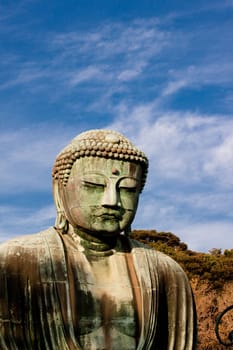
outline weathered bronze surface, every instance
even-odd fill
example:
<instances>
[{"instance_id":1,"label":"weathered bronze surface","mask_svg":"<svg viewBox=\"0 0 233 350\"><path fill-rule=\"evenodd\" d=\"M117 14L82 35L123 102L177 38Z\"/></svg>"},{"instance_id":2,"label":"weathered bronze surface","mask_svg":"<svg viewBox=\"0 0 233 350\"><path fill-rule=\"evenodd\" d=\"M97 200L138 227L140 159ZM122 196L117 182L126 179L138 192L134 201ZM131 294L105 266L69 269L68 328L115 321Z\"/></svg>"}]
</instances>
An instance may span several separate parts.
<instances>
[{"instance_id":1,"label":"weathered bronze surface","mask_svg":"<svg viewBox=\"0 0 233 350\"><path fill-rule=\"evenodd\" d=\"M185 274L179 265L170 258L130 238L130 228L136 212L139 195L145 183L148 165L147 157L122 135L109 130L92 130L76 137L57 157L53 170L53 191L57 214L55 226L39 233L14 239L0 246L0 350L69 350L79 349L90 350L117 350L121 349L134 350L195 350L196 329L195 310L191 289Z\"/></svg>"}]
</instances>

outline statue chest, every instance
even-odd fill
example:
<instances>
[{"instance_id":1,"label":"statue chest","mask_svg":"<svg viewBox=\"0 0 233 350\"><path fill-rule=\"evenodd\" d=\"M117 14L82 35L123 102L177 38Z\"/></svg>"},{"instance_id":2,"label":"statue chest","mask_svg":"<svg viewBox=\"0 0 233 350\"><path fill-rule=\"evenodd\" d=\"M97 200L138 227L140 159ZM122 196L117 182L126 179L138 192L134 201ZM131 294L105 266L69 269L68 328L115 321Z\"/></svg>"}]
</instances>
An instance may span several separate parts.
<instances>
[{"instance_id":1,"label":"statue chest","mask_svg":"<svg viewBox=\"0 0 233 350\"><path fill-rule=\"evenodd\" d=\"M138 316L136 304L136 294L140 291L136 276L132 276L132 269L129 268L125 253L118 253L108 257L98 257L84 258L80 261L76 261L76 264L71 264L73 269L69 271L71 283L71 307L73 316L75 332L83 349L87 350L108 349L119 349L119 344L124 349L127 343L127 349L136 349L136 338L138 334Z\"/></svg>"}]
</instances>

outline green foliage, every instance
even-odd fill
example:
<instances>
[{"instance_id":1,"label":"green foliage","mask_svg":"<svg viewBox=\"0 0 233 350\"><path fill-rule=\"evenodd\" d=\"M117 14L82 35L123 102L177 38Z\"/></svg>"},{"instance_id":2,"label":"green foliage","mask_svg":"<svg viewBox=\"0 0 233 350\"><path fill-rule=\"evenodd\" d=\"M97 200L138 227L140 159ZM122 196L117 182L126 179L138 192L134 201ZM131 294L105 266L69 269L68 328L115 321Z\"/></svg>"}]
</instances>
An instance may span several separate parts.
<instances>
[{"instance_id":1,"label":"green foliage","mask_svg":"<svg viewBox=\"0 0 233 350\"><path fill-rule=\"evenodd\" d=\"M221 249L214 248L207 253L202 253L189 250L186 244L180 241L180 239L175 235L169 232L158 232L155 230L134 230L132 233L132 238L136 239L147 245L170 256L180 264L186 272L189 278L197 277L210 283L210 286L214 289L219 289L223 286L225 282L233 280L233 249L227 250L222 253Z\"/></svg>"},{"instance_id":2,"label":"green foliage","mask_svg":"<svg viewBox=\"0 0 233 350\"><path fill-rule=\"evenodd\" d=\"M224 252L224 254L226 257L233 258L233 249L228 250L227 248Z\"/></svg>"}]
</instances>

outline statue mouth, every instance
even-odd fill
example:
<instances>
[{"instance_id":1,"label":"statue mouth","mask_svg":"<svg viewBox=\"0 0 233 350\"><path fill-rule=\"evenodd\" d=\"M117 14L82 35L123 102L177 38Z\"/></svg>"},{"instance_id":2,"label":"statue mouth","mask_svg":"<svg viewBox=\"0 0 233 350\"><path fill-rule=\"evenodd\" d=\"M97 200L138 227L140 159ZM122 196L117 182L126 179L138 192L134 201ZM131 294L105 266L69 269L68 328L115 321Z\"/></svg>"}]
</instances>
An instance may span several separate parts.
<instances>
[{"instance_id":1,"label":"statue mouth","mask_svg":"<svg viewBox=\"0 0 233 350\"><path fill-rule=\"evenodd\" d=\"M104 219L111 220L119 220L123 217L122 216L119 212L115 211L114 212L112 211L102 211L96 214L97 217L100 217Z\"/></svg>"},{"instance_id":2,"label":"statue mouth","mask_svg":"<svg viewBox=\"0 0 233 350\"><path fill-rule=\"evenodd\" d=\"M111 214L103 214L99 216L105 219L114 219L117 220L115 219L119 220L120 218L120 216L119 215Z\"/></svg>"}]
</instances>

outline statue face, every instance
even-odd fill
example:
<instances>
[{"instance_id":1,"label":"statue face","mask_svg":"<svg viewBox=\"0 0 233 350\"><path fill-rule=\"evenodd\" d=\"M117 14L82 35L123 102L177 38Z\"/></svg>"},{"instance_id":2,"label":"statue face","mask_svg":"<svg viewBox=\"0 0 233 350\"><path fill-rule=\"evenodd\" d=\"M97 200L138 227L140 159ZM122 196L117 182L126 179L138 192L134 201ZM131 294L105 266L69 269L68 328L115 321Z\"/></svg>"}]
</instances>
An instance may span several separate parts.
<instances>
[{"instance_id":1,"label":"statue face","mask_svg":"<svg viewBox=\"0 0 233 350\"><path fill-rule=\"evenodd\" d=\"M140 165L124 161L101 158L94 158L89 157L77 159L74 164L67 184L62 191L62 199L66 216L68 220L73 227L80 228L94 234L109 235L120 233L131 223L135 215L137 207L139 195L141 178L141 167Z\"/></svg>"}]
</instances>

